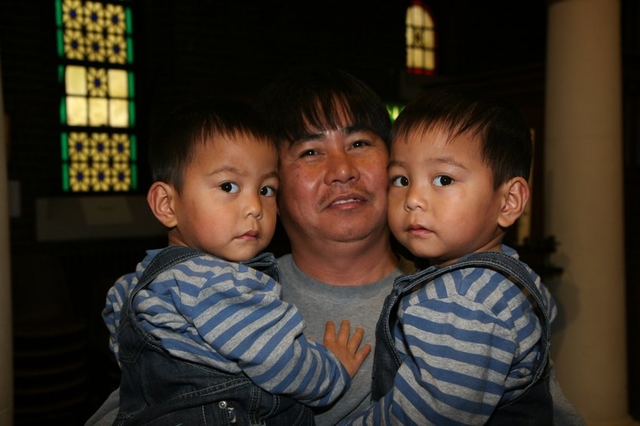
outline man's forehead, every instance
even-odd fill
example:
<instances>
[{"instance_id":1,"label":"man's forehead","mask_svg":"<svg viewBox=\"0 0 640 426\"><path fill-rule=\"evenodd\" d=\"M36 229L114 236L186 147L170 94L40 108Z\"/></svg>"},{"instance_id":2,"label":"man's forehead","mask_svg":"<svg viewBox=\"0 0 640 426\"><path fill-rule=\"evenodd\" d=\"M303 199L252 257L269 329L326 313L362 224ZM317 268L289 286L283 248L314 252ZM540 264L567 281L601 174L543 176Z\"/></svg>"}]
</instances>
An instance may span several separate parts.
<instances>
[{"instance_id":1,"label":"man's forehead","mask_svg":"<svg viewBox=\"0 0 640 426\"><path fill-rule=\"evenodd\" d=\"M369 129L361 125L351 124L349 125L336 125L319 128L320 127L311 127L297 139L289 143L292 145L308 141L320 141L328 138L330 132L338 132L344 136L348 136L357 133L369 133L372 137L376 134Z\"/></svg>"}]
</instances>

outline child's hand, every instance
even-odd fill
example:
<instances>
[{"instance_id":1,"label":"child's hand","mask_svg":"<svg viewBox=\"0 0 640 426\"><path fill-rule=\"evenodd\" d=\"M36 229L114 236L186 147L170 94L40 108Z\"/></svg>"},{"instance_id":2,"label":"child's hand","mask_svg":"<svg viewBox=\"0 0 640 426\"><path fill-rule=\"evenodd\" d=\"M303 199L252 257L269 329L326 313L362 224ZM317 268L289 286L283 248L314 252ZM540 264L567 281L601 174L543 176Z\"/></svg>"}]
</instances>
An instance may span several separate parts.
<instances>
[{"instance_id":1,"label":"child's hand","mask_svg":"<svg viewBox=\"0 0 640 426\"><path fill-rule=\"evenodd\" d=\"M363 362L371 351L371 344L366 344L360 348L364 333L363 327L358 326L351 337L350 334L350 324L348 320L343 320L340 326L337 336L334 323L331 320L326 323L323 343L341 362L351 377L353 378Z\"/></svg>"}]
</instances>

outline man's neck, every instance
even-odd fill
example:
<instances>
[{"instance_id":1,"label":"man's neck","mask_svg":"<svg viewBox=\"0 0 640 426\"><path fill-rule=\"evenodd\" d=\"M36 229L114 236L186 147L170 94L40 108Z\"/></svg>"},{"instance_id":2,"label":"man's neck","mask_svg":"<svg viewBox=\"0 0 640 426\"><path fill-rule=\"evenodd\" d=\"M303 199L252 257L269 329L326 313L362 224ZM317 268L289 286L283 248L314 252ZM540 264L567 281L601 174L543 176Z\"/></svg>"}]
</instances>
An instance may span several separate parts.
<instances>
[{"instance_id":1,"label":"man's neck","mask_svg":"<svg viewBox=\"0 0 640 426\"><path fill-rule=\"evenodd\" d=\"M292 257L297 267L306 274L315 279L327 284L339 286L352 286L376 282L392 273L398 264L397 256L393 252L387 235L375 243L366 240L346 243L336 242L322 242L322 244L316 245L301 242L297 244L292 241Z\"/></svg>"}]
</instances>

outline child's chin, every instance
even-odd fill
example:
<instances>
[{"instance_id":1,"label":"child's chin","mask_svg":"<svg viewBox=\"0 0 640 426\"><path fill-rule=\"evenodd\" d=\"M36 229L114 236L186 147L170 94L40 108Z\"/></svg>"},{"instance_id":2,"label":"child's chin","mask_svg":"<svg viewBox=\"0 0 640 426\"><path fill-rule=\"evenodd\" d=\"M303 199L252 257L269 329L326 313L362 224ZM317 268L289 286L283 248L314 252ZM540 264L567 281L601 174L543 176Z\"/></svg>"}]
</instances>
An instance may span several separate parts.
<instances>
[{"instance_id":1,"label":"child's chin","mask_svg":"<svg viewBox=\"0 0 640 426\"><path fill-rule=\"evenodd\" d=\"M435 257L437 257L437 253L436 253L431 250L427 250L423 247L415 246L407 246L408 250L415 256L418 258L427 259L431 259Z\"/></svg>"}]
</instances>

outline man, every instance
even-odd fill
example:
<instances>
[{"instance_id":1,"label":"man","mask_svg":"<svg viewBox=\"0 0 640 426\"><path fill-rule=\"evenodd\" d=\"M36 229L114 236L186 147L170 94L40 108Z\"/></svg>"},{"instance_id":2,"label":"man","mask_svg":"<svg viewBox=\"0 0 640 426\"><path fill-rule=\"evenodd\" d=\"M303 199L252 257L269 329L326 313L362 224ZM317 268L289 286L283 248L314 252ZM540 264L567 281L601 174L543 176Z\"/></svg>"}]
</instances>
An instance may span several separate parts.
<instances>
[{"instance_id":1,"label":"man","mask_svg":"<svg viewBox=\"0 0 640 426\"><path fill-rule=\"evenodd\" d=\"M306 334L319 342L323 339L326 320L339 324L345 317L354 326L362 325L365 330L365 342L375 345L375 327L385 297L390 293L395 277L414 270L413 264L393 253L387 222L387 179L388 146L391 123L386 107L377 95L365 84L347 73L333 69L311 68L302 70L294 70L279 77L261 92L256 106L271 125L279 145L279 163L280 185L278 193L279 216L291 246L291 253L278 258L284 300L296 304L307 324ZM316 425L333 425L357 409L369 406L373 357L370 355L352 381L351 387L335 404L315 414ZM85 425L111 424L117 413L119 401L117 389Z\"/></svg>"},{"instance_id":2,"label":"man","mask_svg":"<svg viewBox=\"0 0 640 426\"><path fill-rule=\"evenodd\" d=\"M333 69L313 68L293 71L279 77L263 90L256 105L271 125L279 146L279 164L280 186L278 192L279 216L291 244L291 253L278 258L284 299L296 305L308 325L305 334L318 340L322 339L326 320L338 322L347 317L353 326L362 325L365 330L365 342L375 345L375 327L385 298L391 291L395 277L414 270L413 264L395 255L392 249L387 221L388 146L391 123L385 105L369 87L349 74ZM373 358L371 354L353 379L351 387L337 403L316 413L315 420L318 425L334 425L350 413L369 404Z\"/></svg>"}]
</instances>

